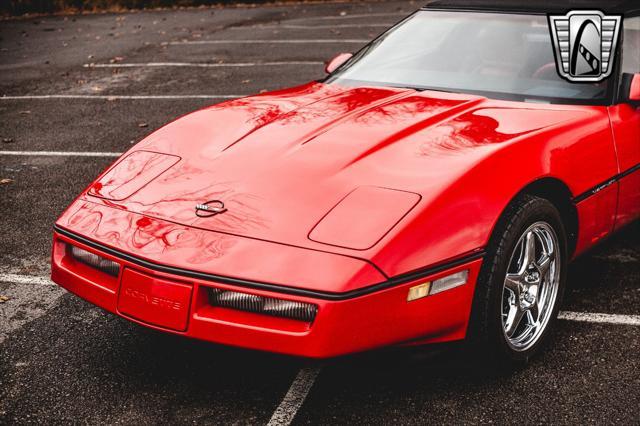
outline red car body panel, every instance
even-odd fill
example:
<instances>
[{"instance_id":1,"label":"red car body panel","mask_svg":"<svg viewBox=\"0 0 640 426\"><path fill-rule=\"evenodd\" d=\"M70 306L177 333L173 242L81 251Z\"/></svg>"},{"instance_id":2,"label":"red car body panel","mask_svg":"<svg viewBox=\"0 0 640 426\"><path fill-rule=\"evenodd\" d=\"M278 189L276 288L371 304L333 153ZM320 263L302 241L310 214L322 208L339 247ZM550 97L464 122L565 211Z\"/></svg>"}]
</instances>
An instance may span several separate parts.
<instances>
[{"instance_id":1,"label":"red car body panel","mask_svg":"<svg viewBox=\"0 0 640 426\"><path fill-rule=\"evenodd\" d=\"M177 224L86 201L78 201L62 215L57 224L62 228L106 245L123 253L130 253L143 260L166 266L259 282L276 284L286 287L315 291L344 293L385 281L387 277L370 263L353 257L312 250L204 230Z\"/></svg>"},{"instance_id":2,"label":"red car body panel","mask_svg":"<svg viewBox=\"0 0 640 426\"><path fill-rule=\"evenodd\" d=\"M394 343L463 339L480 262L472 256L481 255L501 214L513 198L530 184L550 179L566 188L578 216L576 255L640 215L638 173L631 173L640 163L638 112L630 107L552 105L493 100L477 96L381 87L349 88L313 82L300 87L219 104L185 116L150 135L111 167L75 201L56 223L59 228L101 245L90 250L106 247L158 265L277 286L265 292L274 298L295 290L287 296L319 305L318 316L312 325L208 306L202 291L211 281L177 276L119 259L127 268L154 279L180 282L178 299L184 300L184 284L193 288L183 331L181 320L150 321L158 312L133 315L135 299L120 310L117 297L127 285L123 276L107 285L65 257L63 247L69 236L58 233L54 244L53 279L69 290L110 311L151 326L227 344L314 357L332 356ZM433 268L453 261L449 274L461 269L455 260L466 259L461 268L471 271L467 285L407 304L407 288L444 273ZM195 204L222 199L228 212L207 218L194 215ZM420 280L396 279L427 268ZM242 283L221 282L223 288L247 289ZM261 295L265 288L254 288L250 290ZM385 282L380 291L370 291Z\"/></svg>"},{"instance_id":3,"label":"red car body panel","mask_svg":"<svg viewBox=\"0 0 640 426\"><path fill-rule=\"evenodd\" d=\"M615 140L617 153L619 161L619 172L623 173L632 169L640 164L640 110L626 104L621 104L609 108L613 133ZM640 208L640 172L633 172L619 179L619 192L616 225L617 230L638 218L638 212Z\"/></svg>"},{"instance_id":4,"label":"red car body panel","mask_svg":"<svg viewBox=\"0 0 640 426\"><path fill-rule=\"evenodd\" d=\"M421 344L461 339L465 336L475 281L481 264L480 260L470 261L420 279L345 300L329 300L315 296L288 295L284 286L272 291L229 284L227 280L203 279L168 273L95 249L94 245L56 233L53 246L52 279L71 292L106 310L148 327L172 333L229 345L315 358L326 358L398 343L412 344L419 337ZM215 250L218 255L213 261L225 266L217 270L247 275L245 244L258 244L259 258L265 259L265 253L278 253L278 248L267 249L257 240L242 241L243 237L230 237L212 232L183 227L131 213L118 212L117 222L128 216L131 225L121 237L119 231L108 231L114 223L108 208L101 207L96 211L89 208L80 214L66 213L60 221L76 233L85 233L91 240L104 239L120 251L135 240L135 252L157 259L160 252L168 258L192 260L194 269L207 269L213 259L207 255L222 241L228 242ZM313 323L278 318L209 306L206 290L210 287L239 290L259 295L318 304L319 315ZM407 289L426 280L435 279L460 270L470 270L468 285L407 304ZM117 279L76 261L66 251L66 244L72 244L118 262L124 267L123 271ZM278 283L292 278L290 268L272 269L272 274L266 273L262 277L269 277ZM325 272L327 279L334 280L344 272L340 268L345 265L338 263ZM174 233L179 233L185 245L175 244ZM306 270L307 277L311 277L324 269ZM160 283L162 288L153 287L150 282ZM188 287L188 302L185 296L185 287Z\"/></svg>"}]
</instances>

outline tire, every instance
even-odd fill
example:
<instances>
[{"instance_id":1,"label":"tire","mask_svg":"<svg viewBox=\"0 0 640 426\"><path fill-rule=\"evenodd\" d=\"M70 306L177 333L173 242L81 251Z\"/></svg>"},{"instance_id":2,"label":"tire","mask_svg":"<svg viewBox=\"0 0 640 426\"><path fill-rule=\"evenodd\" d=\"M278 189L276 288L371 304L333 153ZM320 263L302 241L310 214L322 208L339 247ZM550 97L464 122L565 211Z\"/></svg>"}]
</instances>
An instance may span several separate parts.
<instances>
[{"instance_id":1,"label":"tire","mask_svg":"<svg viewBox=\"0 0 640 426\"><path fill-rule=\"evenodd\" d=\"M544 346L555 323L564 295L568 262L566 232L559 212L553 204L545 199L529 195L521 195L509 205L500 219L490 240L476 286L470 319L468 337L474 359L500 367L512 368L525 365Z\"/></svg>"}]
</instances>

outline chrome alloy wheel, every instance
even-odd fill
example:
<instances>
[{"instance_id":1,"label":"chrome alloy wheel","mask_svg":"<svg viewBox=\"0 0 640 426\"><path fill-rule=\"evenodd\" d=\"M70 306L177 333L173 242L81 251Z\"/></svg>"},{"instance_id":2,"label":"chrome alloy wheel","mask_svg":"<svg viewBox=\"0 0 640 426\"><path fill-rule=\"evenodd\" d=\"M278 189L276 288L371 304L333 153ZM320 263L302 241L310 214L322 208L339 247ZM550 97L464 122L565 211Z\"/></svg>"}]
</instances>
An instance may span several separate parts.
<instances>
[{"instance_id":1,"label":"chrome alloy wheel","mask_svg":"<svg viewBox=\"0 0 640 426\"><path fill-rule=\"evenodd\" d=\"M504 334L507 342L511 348L517 351L525 351L534 345L542 335L551 317L556 302L561 276L560 272L561 262L559 258L559 247L558 238L553 228L547 222L537 222L530 226L522 235L516 245L511 257L504 282L502 296L502 322Z\"/></svg>"}]
</instances>

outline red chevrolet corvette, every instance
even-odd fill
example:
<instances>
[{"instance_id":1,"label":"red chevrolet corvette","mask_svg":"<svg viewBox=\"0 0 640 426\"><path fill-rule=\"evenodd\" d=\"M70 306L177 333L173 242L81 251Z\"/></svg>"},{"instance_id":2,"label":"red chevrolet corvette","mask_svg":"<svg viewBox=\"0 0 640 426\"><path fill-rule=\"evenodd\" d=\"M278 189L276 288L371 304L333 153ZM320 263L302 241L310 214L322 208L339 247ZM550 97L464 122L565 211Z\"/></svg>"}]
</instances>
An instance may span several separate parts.
<instances>
[{"instance_id":1,"label":"red chevrolet corvette","mask_svg":"<svg viewBox=\"0 0 640 426\"><path fill-rule=\"evenodd\" d=\"M117 160L67 208L55 225L52 261L52 280L99 307L145 326L184 336L248 348L318 358L331 357L388 345L412 345L468 339L478 351L506 361L524 362L539 350L559 314L569 261L640 216L640 8L636 1L609 1L605 14L621 14L619 40L610 55L611 76L599 82L570 82L559 75L548 13L566 14L566 1L543 10L536 2L433 1L352 55L340 55L327 66L328 78L302 86L218 104L182 117L148 136ZM578 0L577 6L599 10L605 2Z\"/></svg>"}]
</instances>

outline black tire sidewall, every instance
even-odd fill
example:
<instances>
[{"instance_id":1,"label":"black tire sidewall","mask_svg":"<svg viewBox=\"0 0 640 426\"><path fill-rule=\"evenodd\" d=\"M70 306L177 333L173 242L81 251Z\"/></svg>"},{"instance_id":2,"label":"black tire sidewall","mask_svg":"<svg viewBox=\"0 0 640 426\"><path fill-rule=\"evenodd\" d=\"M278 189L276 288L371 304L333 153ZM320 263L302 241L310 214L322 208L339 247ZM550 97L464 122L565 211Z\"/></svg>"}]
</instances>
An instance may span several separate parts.
<instances>
[{"instance_id":1,"label":"black tire sidewall","mask_svg":"<svg viewBox=\"0 0 640 426\"><path fill-rule=\"evenodd\" d=\"M487 324L485 329L488 333L489 344L494 347L498 358L507 360L518 364L527 363L545 344L549 334L555 323L563 299L567 272L567 241L566 232L559 212L549 201L535 197L525 197L506 219L502 235L496 235L495 247L490 248L488 255L494 258L486 260L494 264L492 271L487 277L488 303L486 316ZM551 316L541 335L533 346L523 351L517 351L510 347L504 334L501 315L503 286L509 264L513 253L520 238L528 228L536 222L544 222L551 226L556 234L559 245L557 252L560 260L560 279L558 291Z\"/></svg>"}]
</instances>

